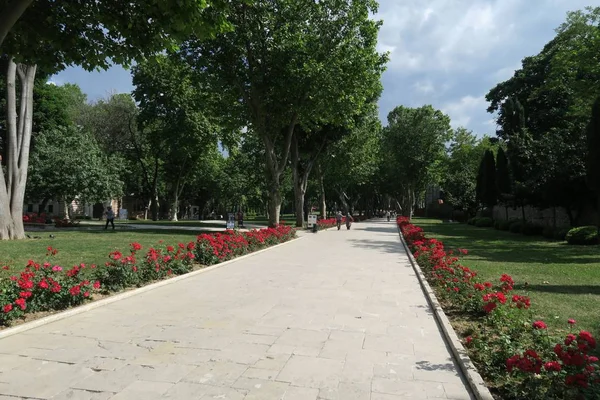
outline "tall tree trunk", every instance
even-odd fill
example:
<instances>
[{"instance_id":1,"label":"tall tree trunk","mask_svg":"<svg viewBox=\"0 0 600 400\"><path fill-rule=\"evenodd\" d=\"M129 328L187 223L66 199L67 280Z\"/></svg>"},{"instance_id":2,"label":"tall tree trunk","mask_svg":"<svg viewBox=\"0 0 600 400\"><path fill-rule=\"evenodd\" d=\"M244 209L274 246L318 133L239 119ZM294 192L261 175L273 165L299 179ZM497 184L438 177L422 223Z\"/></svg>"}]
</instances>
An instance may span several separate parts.
<instances>
[{"instance_id":1,"label":"tall tree trunk","mask_svg":"<svg viewBox=\"0 0 600 400\"><path fill-rule=\"evenodd\" d=\"M63 219L68 220L70 219L69 204L67 200L63 200Z\"/></svg>"},{"instance_id":2,"label":"tall tree trunk","mask_svg":"<svg viewBox=\"0 0 600 400\"><path fill-rule=\"evenodd\" d=\"M319 189L320 201L319 199L320 214L321 218L326 219L327 217L327 211L326 198L324 182L324 174L320 163L316 163L316 171L318 179Z\"/></svg>"},{"instance_id":3,"label":"tall tree trunk","mask_svg":"<svg viewBox=\"0 0 600 400\"><path fill-rule=\"evenodd\" d=\"M24 239L25 235L22 217L27 175L32 127L33 107L33 89L36 70L36 65L16 64L11 58L8 62L6 77L6 124L7 128L6 145L6 176L1 172L0 185L0 239ZM19 112L17 118L17 107L16 84L18 75L20 85Z\"/></svg>"},{"instance_id":4,"label":"tall tree trunk","mask_svg":"<svg viewBox=\"0 0 600 400\"><path fill-rule=\"evenodd\" d=\"M153 221L157 221L158 219L159 208L158 183L158 177L159 159L158 155L155 155L154 166L152 186L152 195L151 212Z\"/></svg>"},{"instance_id":5,"label":"tall tree trunk","mask_svg":"<svg viewBox=\"0 0 600 400\"><path fill-rule=\"evenodd\" d=\"M6 37L15 24L25 11L31 4L34 0L10 0L3 2L6 4L0 8L0 48Z\"/></svg>"},{"instance_id":6,"label":"tall tree trunk","mask_svg":"<svg viewBox=\"0 0 600 400\"><path fill-rule=\"evenodd\" d=\"M178 178L176 182L174 193L174 199L171 212L172 216L171 220L174 221L178 221L178 219L179 199L180 179Z\"/></svg>"},{"instance_id":7,"label":"tall tree trunk","mask_svg":"<svg viewBox=\"0 0 600 400\"><path fill-rule=\"evenodd\" d=\"M270 195L268 205L268 219L270 227L275 227L279 224L281 208L282 198L280 190L279 182L272 182L271 187L269 194Z\"/></svg>"}]
</instances>

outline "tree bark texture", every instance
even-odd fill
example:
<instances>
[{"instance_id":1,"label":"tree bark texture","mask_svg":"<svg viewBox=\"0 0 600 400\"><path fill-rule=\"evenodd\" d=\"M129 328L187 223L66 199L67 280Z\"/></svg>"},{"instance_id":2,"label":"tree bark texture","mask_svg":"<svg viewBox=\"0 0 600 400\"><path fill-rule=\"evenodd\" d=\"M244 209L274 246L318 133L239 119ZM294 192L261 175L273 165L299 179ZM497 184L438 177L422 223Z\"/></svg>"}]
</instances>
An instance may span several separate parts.
<instances>
[{"instance_id":1,"label":"tree bark texture","mask_svg":"<svg viewBox=\"0 0 600 400\"><path fill-rule=\"evenodd\" d=\"M25 191L26 185L32 127L33 109L33 89L36 70L36 65L16 64L11 58L8 62L6 77L6 95L7 105L6 110L7 132L5 170L0 176L0 239L21 239L25 238L22 216ZM17 76L20 87L19 98L17 103Z\"/></svg>"}]
</instances>

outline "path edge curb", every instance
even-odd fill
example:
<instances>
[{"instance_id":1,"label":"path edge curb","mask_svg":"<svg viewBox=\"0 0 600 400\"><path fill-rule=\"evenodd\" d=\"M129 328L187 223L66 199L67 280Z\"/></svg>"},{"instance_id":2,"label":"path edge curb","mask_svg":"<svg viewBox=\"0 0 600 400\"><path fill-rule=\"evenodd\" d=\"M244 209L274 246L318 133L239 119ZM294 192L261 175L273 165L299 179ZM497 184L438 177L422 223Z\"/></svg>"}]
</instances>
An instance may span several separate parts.
<instances>
[{"instance_id":1,"label":"path edge curb","mask_svg":"<svg viewBox=\"0 0 600 400\"><path fill-rule=\"evenodd\" d=\"M400 239L427 299L434 312L435 317L444 335L445 340L451 349L454 357L467 381L469 387L477 400L495 400L467 353L438 301L436 296L410 250L404 238L400 229L398 228Z\"/></svg>"},{"instance_id":2,"label":"path edge curb","mask_svg":"<svg viewBox=\"0 0 600 400\"><path fill-rule=\"evenodd\" d=\"M310 235L301 235L291 240L272 246L214 265L171 278L162 280L142 287L130 290L96 301L63 311L38 319L5 329L0 332L0 340L13 335L24 332L83 313L98 308L165 286L200 275L233 263L279 247L300 240Z\"/></svg>"}]
</instances>

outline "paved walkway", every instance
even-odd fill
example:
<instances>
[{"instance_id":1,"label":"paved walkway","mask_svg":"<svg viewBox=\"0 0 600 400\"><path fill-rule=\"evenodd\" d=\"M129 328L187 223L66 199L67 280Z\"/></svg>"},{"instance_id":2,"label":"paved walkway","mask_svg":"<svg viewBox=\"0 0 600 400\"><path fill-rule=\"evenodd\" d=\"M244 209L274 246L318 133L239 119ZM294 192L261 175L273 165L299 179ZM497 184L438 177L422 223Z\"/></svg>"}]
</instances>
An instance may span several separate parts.
<instances>
[{"instance_id":1,"label":"paved walkway","mask_svg":"<svg viewBox=\"0 0 600 400\"><path fill-rule=\"evenodd\" d=\"M0 340L0 400L20 398L74 400L170 399L345 400L470 399L401 246L393 222L354 223L352 230L318 232L299 240L191 278L57 322Z\"/></svg>"}]
</instances>

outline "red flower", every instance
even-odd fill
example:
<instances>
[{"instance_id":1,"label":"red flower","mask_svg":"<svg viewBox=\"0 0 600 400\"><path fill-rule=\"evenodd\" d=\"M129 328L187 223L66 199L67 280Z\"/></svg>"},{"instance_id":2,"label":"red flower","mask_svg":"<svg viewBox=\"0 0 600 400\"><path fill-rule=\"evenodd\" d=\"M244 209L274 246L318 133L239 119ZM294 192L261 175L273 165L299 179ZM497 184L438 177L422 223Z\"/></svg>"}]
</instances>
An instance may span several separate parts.
<instances>
[{"instance_id":1,"label":"red flower","mask_svg":"<svg viewBox=\"0 0 600 400\"><path fill-rule=\"evenodd\" d=\"M8 313L8 312L12 311L13 307L12 304L8 304L3 307L3 311L4 313Z\"/></svg>"},{"instance_id":2,"label":"red flower","mask_svg":"<svg viewBox=\"0 0 600 400\"><path fill-rule=\"evenodd\" d=\"M95 281L93 285L94 289L100 289L101 286L100 281Z\"/></svg>"},{"instance_id":3,"label":"red flower","mask_svg":"<svg viewBox=\"0 0 600 400\"><path fill-rule=\"evenodd\" d=\"M170 246L166 246L168 247L166 248L168 252L172 252L174 251L174 247L169 245Z\"/></svg>"},{"instance_id":4,"label":"red flower","mask_svg":"<svg viewBox=\"0 0 600 400\"><path fill-rule=\"evenodd\" d=\"M21 310L25 310L26 308L26 303L25 299L21 298L15 300L15 304L21 308Z\"/></svg>"},{"instance_id":5,"label":"red flower","mask_svg":"<svg viewBox=\"0 0 600 400\"><path fill-rule=\"evenodd\" d=\"M465 341L468 347L471 343L472 343L473 339L471 336L469 336L465 338Z\"/></svg>"},{"instance_id":6,"label":"red flower","mask_svg":"<svg viewBox=\"0 0 600 400\"><path fill-rule=\"evenodd\" d=\"M39 287L43 289L47 289L49 286L49 285L45 279L41 281L40 281L38 285Z\"/></svg>"},{"instance_id":7,"label":"red flower","mask_svg":"<svg viewBox=\"0 0 600 400\"><path fill-rule=\"evenodd\" d=\"M8 270L11 268L8 266L3 266L2 269L4 270Z\"/></svg>"},{"instance_id":8,"label":"red flower","mask_svg":"<svg viewBox=\"0 0 600 400\"><path fill-rule=\"evenodd\" d=\"M573 319L568 319L568 323L571 325L577 324L575 323L577 322Z\"/></svg>"},{"instance_id":9,"label":"red flower","mask_svg":"<svg viewBox=\"0 0 600 400\"><path fill-rule=\"evenodd\" d=\"M131 244L132 251L137 251L142 249L142 248L141 244L140 244L136 242L132 243Z\"/></svg>"},{"instance_id":10,"label":"red flower","mask_svg":"<svg viewBox=\"0 0 600 400\"><path fill-rule=\"evenodd\" d=\"M90 296L90 293L91 292L87 291L83 294L85 298L86 296L86 298Z\"/></svg>"},{"instance_id":11,"label":"red flower","mask_svg":"<svg viewBox=\"0 0 600 400\"><path fill-rule=\"evenodd\" d=\"M544 368L548 371L554 371L559 372L561 369L561 364L556 361L549 361L544 364Z\"/></svg>"},{"instance_id":12,"label":"red flower","mask_svg":"<svg viewBox=\"0 0 600 400\"><path fill-rule=\"evenodd\" d=\"M81 287L78 285L74 285L69 291L69 293L73 296L79 295L81 292Z\"/></svg>"},{"instance_id":13,"label":"red flower","mask_svg":"<svg viewBox=\"0 0 600 400\"><path fill-rule=\"evenodd\" d=\"M32 296L32 292L26 291L24 291L20 293L20 297L26 299Z\"/></svg>"},{"instance_id":14,"label":"red flower","mask_svg":"<svg viewBox=\"0 0 600 400\"><path fill-rule=\"evenodd\" d=\"M533 328L538 329L547 329L547 325L542 321L540 320L533 322Z\"/></svg>"}]
</instances>

